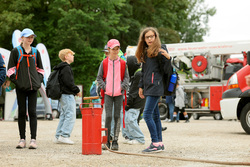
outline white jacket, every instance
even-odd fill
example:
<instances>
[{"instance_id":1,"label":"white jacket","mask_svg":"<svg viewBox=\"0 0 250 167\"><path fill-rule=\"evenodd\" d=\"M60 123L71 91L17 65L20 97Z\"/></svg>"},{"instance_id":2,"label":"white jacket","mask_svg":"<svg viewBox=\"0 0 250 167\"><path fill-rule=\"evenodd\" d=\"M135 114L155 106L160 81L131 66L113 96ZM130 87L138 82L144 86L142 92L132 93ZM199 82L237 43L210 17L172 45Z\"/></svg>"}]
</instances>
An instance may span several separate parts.
<instances>
[{"instance_id":1,"label":"white jacket","mask_svg":"<svg viewBox=\"0 0 250 167\"><path fill-rule=\"evenodd\" d=\"M175 103L175 107L179 107L181 110L183 106L184 108L185 106L184 91L184 90L183 86L181 86L179 85L176 89L176 94Z\"/></svg>"}]
</instances>

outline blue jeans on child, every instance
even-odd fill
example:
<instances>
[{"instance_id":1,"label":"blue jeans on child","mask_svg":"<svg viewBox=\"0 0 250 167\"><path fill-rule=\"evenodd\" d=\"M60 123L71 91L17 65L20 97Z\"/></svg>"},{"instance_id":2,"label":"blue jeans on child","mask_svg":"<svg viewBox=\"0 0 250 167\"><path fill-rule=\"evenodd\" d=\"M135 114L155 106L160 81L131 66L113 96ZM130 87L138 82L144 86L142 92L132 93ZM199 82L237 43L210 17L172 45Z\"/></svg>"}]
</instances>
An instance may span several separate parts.
<instances>
[{"instance_id":1,"label":"blue jeans on child","mask_svg":"<svg viewBox=\"0 0 250 167\"><path fill-rule=\"evenodd\" d=\"M162 127L160 117L159 109L158 105L158 101L160 97L158 96L146 96L146 101L143 115L144 117L144 119L148 127L151 137L152 142L162 142Z\"/></svg>"},{"instance_id":2,"label":"blue jeans on child","mask_svg":"<svg viewBox=\"0 0 250 167\"><path fill-rule=\"evenodd\" d=\"M61 99L60 97L61 110L59 119L59 123L57 128L55 137L57 138L60 136L67 138L69 138L74 126L76 118L76 104L75 100L74 95L62 94Z\"/></svg>"},{"instance_id":3,"label":"blue jeans on child","mask_svg":"<svg viewBox=\"0 0 250 167\"><path fill-rule=\"evenodd\" d=\"M170 120L173 121L173 117L174 109L175 105L174 107L175 103L174 100L174 96L166 96L166 103L167 103L169 108ZM179 114L178 112L176 120L179 120Z\"/></svg>"},{"instance_id":4,"label":"blue jeans on child","mask_svg":"<svg viewBox=\"0 0 250 167\"><path fill-rule=\"evenodd\" d=\"M125 128L123 128L124 132L125 135L131 140L136 140L141 143L145 143L144 135L139 127L138 122L138 118L140 111L140 109L134 109L132 108L125 112Z\"/></svg>"}]
</instances>

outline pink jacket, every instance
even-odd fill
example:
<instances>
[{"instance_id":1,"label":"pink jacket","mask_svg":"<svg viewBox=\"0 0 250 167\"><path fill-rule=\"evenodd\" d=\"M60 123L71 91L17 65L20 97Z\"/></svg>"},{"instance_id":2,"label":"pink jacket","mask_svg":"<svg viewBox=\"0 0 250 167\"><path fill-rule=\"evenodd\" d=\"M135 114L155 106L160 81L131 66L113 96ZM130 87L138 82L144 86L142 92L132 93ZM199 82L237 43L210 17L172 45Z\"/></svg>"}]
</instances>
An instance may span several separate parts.
<instances>
[{"instance_id":1,"label":"pink jacket","mask_svg":"<svg viewBox=\"0 0 250 167\"><path fill-rule=\"evenodd\" d=\"M108 59L108 70L106 80L106 90L105 94L109 95L110 96L118 96L122 95L121 80L121 75L120 71L121 66L120 63L120 59L118 56L118 59L114 60L112 60Z\"/></svg>"}]
</instances>

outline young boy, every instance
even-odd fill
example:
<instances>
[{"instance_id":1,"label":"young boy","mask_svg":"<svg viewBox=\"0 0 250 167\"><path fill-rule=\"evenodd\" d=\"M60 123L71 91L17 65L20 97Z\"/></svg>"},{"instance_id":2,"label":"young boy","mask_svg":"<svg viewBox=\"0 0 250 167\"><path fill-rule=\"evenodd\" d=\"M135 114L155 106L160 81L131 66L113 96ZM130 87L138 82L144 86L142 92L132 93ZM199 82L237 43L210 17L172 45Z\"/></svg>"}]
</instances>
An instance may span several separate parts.
<instances>
[{"instance_id":1,"label":"young boy","mask_svg":"<svg viewBox=\"0 0 250 167\"><path fill-rule=\"evenodd\" d=\"M188 115L186 111L185 113L185 104L184 93L184 89L180 84L179 86L179 82L177 82L176 92L175 105L173 117L173 121L175 121L177 116L177 114L180 110L182 114L183 113L184 116L186 120L185 123L188 123L189 121ZM177 122L179 121L178 119Z\"/></svg>"},{"instance_id":2,"label":"young boy","mask_svg":"<svg viewBox=\"0 0 250 167\"><path fill-rule=\"evenodd\" d=\"M74 95L79 96L80 96L80 89L75 85L73 76L73 72L70 66L70 64L74 62L74 55L75 53L69 49L64 49L59 52L59 58L63 61L53 68L53 70L60 70L59 74L60 88L61 86L62 95L60 99L61 109L58 127L57 128L54 142L56 143L73 144L75 143L69 138L73 129L76 118L76 104Z\"/></svg>"},{"instance_id":3,"label":"young boy","mask_svg":"<svg viewBox=\"0 0 250 167\"><path fill-rule=\"evenodd\" d=\"M123 94L124 90L126 90L128 86L129 76L127 71L126 62L119 57L118 54L120 49L120 45L119 41L115 39L110 39L107 44L109 53L108 57L104 59L100 65L99 70L97 76L97 80L99 87L103 90L102 93L104 100L106 115L105 128L108 128L108 136L107 147L110 148L110 140L111 126L112 116L113 104L114 106L114 122L115 120L114 129L114 138L112 142L112 146L111 149L114 150L118 150L118 138L120 130L120 112L123 100ZM102 102L103 104L103 100L102 98Z\"/></svg>"},{"instance_id":4,"label":"young boy","mask_svg":"<svg viewBox=\"0 0 250 167\"><path fill-rule=\"evenodd\" d=\"M140 64L137 63L137 60L135 56L129 56L127 59L127 63L131 82L128 95L127 104L125 108L126 109L125 116L125 125L124 132L126 136L124 136L126 140L125 141L126 144L132 144L130 145L137 144L144 144L145 142L144 136L138 124L138 120L137 120L140 113L140 109L143 109L145 104L145 99L141 99L139 96L138 92L139 92L138 86L141 76L141 71Z\"/></svg>"}]
</instances>

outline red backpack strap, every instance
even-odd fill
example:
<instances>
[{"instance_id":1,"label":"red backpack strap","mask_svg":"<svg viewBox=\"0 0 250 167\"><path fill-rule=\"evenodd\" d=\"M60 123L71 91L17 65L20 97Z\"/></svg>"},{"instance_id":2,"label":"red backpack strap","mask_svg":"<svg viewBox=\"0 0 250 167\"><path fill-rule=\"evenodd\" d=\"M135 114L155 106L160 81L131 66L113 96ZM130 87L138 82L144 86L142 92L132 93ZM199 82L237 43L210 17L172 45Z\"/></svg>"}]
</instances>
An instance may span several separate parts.
<instances>
[{"instance_id":1,"label":"red backpack strap","mask_svg":"<svg viewBox=\"0 0 250 167\"><path fill-rule=\"evenodd\" d=\"M125 98L123 101L123 128L125 128L125 107L127 104L127 99L126 90L124 90L124 94Z\"/></svg>"},{"instance_id":2,"label":"red backpack strap","mask_svg":"<svg viewBox=\"0 0 250 167\"><path fill-rule=\"evenodd\" d=\"M23 51L21 46L19 45L17 48L17 49L19 53L18 60L16 68L16 81L17 79L19 66L21 61L23 57Z\"/></svg>"},{"instance_id":3,"label":"red backpack strap","mask_svg":"<svg viewBox=\"0 0 250 167\"><path fill-rule=\"evenodd\" d=\"M105 81L107 76L108 66L108 58L105 58L103 61L103 80Z\"/></svg>"},{"instance_id":4,"label":"red backpack strap","mask_svg":"<svg viewBox=\"0 0 250 167\"><path fill-rule=\"evenodd\" d=\"M103 81L105 82L107 76L108 66L108 58L105 58L102 63L103 67ZM102 106L104 103L104 99L105 93L103 89L101 89L101 94L102 98L101 102Z\"/></svg>"},{"instance_id":5,"label":"red backpack strap","mask_svg":"<svg viewBox=\"0 0 250 167\"><path fill-rule=\"evenodd\" d=\"M120 70L121 68L121 81L123 81L125 74L126 66L126 62L124 60L120 59L121 66Z\"/></svg>"},{"instance_id":6,"label":"red backpack strap","mask_svg":"<svg viewBox=\"0 0 250 167\"><path fill-rule=\"evenodd\" d=\"M121 81L123 81L125 74L126 66L126 62L124 60L120 59L121 69L120 67L121 71ZM125 106L127 105L127 101L126 90L124 90L124 95L125 97L123 101L123 128L125 128Z\"/></svg>"}]
</instances>

